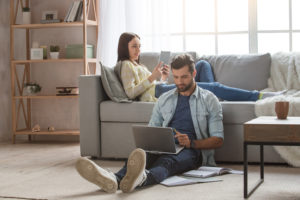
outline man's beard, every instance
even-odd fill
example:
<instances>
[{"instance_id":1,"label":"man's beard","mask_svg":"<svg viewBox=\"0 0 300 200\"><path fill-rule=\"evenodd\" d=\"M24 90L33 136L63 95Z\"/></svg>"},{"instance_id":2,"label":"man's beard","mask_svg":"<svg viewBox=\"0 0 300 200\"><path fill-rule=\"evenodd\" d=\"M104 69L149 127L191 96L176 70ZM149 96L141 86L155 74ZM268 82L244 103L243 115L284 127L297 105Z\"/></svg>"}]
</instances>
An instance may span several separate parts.
<instances>
[{"instance_id":1,"label":"man's beard","mask_svg":"<svg viewBox=\"0 0 300 200\"><path fill-rule=\"evenodd\" d=\"M179 92L184 92L188 91L192 86L193 88L194 81L193 80L187 85L182 85L182 84L180 85L185 87L179 87L179 85L176 85L177 88Z\"/></svg>"}]
</instances>

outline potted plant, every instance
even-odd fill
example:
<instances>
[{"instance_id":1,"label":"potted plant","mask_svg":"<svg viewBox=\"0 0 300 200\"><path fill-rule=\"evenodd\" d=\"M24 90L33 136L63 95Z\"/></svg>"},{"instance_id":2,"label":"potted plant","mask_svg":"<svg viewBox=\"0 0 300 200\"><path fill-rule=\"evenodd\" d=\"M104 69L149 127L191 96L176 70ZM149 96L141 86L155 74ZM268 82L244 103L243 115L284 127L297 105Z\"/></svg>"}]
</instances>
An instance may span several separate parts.
<instances>
[{"instance_id":1,"label":"potted plant","mask_svg":"<svg viewBox=\"0 0 300 200\"><path fill-rule=\"evenodd\" d=\"M50 58L53 59L58 59L59 57L59 53L60 47L57 45L51 45L50 48Z\"/></svg>"},{"instance_id":2,"label":"potted plant","mask_svg":"<svg viewBox=\"0 0 300 200\"><path fill-rule=\"evenodd\" d=\"M22 10L22 16L23 24L31 24L31 15L30 8L28 7L23 7Z\"/></svg>"},{"instance_id":3,"label":"potted plant","mask_svg":"<svg viewBox=\"0 0 300 200\"><path fill-rule=\"evenodd\" d=\"M42 87L38 84L34 82L27 82L29 83L25 83L24 88L26 92L27 95L33 95L41 91Z\"/></svg>"}]
</instances>

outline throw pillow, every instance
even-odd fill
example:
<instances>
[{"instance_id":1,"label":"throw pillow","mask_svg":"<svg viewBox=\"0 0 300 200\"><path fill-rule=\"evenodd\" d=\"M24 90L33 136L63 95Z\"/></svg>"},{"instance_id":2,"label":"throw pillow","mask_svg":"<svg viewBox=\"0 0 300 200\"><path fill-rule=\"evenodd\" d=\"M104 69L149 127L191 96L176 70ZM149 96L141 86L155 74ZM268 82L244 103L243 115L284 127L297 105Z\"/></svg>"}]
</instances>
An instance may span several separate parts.
<instances>
[{"instance_id":1,"label":"throw pillow","mask_svg":"<svg viewBox=\"0 0 300 200\"><path fill-rule=\"evenodd\" d=\"M121 102L131 102L133 101L129 100L124 90L122 85L119 80L114 71L114 68L110 68L105 66L100 62L101 72L101 78L103 87L105 91L108 96L112 101L120 103Z\"/></svg>"}]
</instances>

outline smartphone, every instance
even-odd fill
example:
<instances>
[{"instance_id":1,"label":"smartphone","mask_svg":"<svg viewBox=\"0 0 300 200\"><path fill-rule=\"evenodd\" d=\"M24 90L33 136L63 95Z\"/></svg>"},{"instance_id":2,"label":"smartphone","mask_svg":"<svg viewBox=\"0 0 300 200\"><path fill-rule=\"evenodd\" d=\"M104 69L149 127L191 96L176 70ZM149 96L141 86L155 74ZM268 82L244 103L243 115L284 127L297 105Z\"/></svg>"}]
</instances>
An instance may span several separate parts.
<instances>
[{"instance_id":1,"label":"smartphone","mask_svg":"<svg viewBox=\"0 0 300 200\"><path fill-rule=\"evenodd\" d=\"M169 65L171 54L171 52L169 51L161 51L160 57L160 61L164 63L163 64L162 67L165 63L165 65Z\"/></svg>"}]
</instances>

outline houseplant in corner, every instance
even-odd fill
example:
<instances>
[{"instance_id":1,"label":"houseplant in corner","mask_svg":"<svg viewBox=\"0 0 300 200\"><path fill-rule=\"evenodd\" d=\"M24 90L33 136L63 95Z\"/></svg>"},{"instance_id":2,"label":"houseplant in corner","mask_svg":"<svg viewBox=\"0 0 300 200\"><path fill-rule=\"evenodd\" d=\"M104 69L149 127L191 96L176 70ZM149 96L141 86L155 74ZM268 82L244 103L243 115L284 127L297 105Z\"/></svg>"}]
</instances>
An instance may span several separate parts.
<instances>
[{"instance_id":1,"label":"houseplant in corner","mask_svg":"<svg viewBox=\"0 0 300 200\"><path fill-rule=\"evenodd\" d=\"M27 82L29 83L25 83L24 87L25 91L25 94L28 95L34 95L39 92L41 91L42 87L38 84L34 82Z\"/></svg>"},{"instance_id":2,"label":"houseplant in corner","mask_svg":"<svg viewBox=\"0 0 300 200\"><path fill-rule=\"evenodd\" d=\"M22 18L23 24L31 24L31 15L30 8L28 7L23 7L22 10Z\"/></svg>"},{"instance_id":3,"label":"houseplant in corner","mask_svg":"<svg viewBox=\"0 0 300 200\"><path fill-rule=\"evenodd\" d=\"M51 45L50 48L50 58L53 59L58 59L59 57L59 53L60 47L57 45Z\"/></svg>"}]
</instances>

